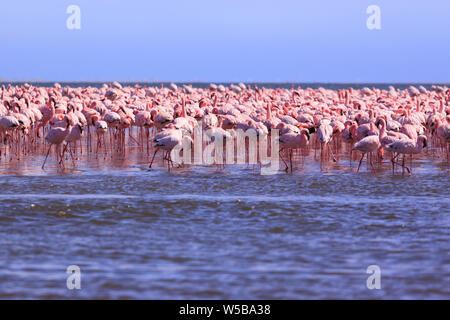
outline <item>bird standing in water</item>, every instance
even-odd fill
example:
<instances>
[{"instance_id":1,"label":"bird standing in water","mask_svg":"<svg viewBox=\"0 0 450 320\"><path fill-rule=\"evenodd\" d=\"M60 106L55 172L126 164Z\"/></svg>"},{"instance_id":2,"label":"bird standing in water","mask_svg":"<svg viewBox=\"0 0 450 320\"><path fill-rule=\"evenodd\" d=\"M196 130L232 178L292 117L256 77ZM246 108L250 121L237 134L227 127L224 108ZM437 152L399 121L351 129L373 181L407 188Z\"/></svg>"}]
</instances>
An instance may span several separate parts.
<instances>
[{"instance_id":1,"label":"bird standing in water","mask_svg":"<svg viewBox=\"0 0 450 320\"><path fill-rule=\"evenodd\" d=\"M66 115L65 120L67 124L65 128L61 127L53 127L47 134L45 138L45 139L50 145L47 152L44 162L42 166L43 170L47 159L50 152L51 147L54 145L56 146L56 150L57 160L58 162L58 149L60 144L62 143L72 130L71 117L70 115Z\"/></svg>"}]
</instances>

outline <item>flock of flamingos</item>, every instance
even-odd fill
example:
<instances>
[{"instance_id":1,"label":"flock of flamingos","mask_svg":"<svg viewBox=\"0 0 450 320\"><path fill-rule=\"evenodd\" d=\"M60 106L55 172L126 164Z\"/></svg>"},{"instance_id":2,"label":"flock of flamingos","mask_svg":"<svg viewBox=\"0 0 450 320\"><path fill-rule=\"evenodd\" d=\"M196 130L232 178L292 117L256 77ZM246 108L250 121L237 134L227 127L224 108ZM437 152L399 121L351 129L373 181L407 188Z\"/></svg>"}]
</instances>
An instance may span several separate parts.
<instances>
[{"instance_id":1,"label":"flock of flamingos","mask_svg":"<svg viewBox=\"0 0 450 320\"><path fill-rule=\"evenodd\" d=\"M39 87L27 84L21 86L3 85L1 89L0 120L0 159L11 161L35 153L44 155L43 168L54 145L57 164L62 167L70 156L73 162L83 153L124 153L133 144L147 150L150 168L158 150L165 151L168 170L174 165L168 153L186 137L192 140L194 127L198 125L217 134L229 137L231 129L253 129L259 134L270 135L275 128L279 130L279 153L286 170L294 168L292 154L314 148L321 162L336 162L341 148L346 148L351 157L358 151L360 155L358 171L366 154L368 167L374 168L374 162L391 161L393 172L399 164L404 172L412 172L405 164L405 159L412 161L414 155L430 150L445 163L449 163L450 125L450 88L435 85L429 89L411 86L403 90L392 87L387 90L373 88L332 90L323 88L315 89L308 88L274 89L241 84L227 86L211 84L206 88L194 88L188 85L178 86L173 83L166 87L126 86L114 82L98 87L74 88L57 84L51 87Z\"/></svg>"}]
</instances>

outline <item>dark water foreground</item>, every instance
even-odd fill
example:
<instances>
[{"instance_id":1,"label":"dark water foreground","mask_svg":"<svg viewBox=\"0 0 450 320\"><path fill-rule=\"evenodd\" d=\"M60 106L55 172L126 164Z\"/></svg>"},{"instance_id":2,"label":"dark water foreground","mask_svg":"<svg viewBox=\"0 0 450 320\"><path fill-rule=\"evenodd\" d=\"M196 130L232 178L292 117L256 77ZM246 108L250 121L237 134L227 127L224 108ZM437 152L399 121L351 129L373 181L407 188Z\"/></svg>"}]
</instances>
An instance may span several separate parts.
<instances>
[{"instance_id":1,"label":"dark water foreground","mask_svg":"<svg viewBox=\"0 0 450 320\"><path fill-rule=\"evenodd\" d=\"M450 177L449 170L440 160L423 158L415 162L413 175L392 175L387 164L377 172L367 171L365 165L360 173L355 172L356 162L349 168L347 159L322 172L312 160L292 174L281 173L264 177L251 168L231 166L219 171L213 167L201 167L178 169L170 173L161 167L148 171L144 160L134 162L93 160L80 162L74 170L70 165L65 171L57 170L53 158L45 172L40 170L41 156L18 163L1 160L0 196L0 298L223 298L227 299L292 298L450 298ZM77 264L81 269L81 290L68 290L66 286L66 267ZM369 290L366 286L366 267L376 264L381 268L381 290Z\"/></svg>"}]
</instances>

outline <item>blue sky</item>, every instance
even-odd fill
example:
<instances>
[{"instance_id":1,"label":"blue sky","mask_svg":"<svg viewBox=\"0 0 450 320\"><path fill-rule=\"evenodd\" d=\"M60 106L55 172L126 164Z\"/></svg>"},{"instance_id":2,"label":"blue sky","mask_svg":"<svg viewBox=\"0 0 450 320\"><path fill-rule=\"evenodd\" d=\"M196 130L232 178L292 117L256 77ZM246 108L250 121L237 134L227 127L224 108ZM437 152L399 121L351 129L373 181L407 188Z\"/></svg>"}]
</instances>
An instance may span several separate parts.
<instances>
[{"instance_id":1,"label":"blue sky","mask_svg":"<svg viewBox=\"0 0 450 320\"><path fill-rule=\"evenodd\" d=\"M450 82L450 0L419 1L415 0L317 0L313 1L265 0L177 0L155 1L133 0L69 0L39 1L1 0L0 5L0 80L97 81L107 80L134 81L258 81L281 82L285 81L308 82ZM67 7L73 4L81 8L81 30L70 30L66 28ZM367 15L366 10L369 5L378 5L381 10L381 30L369 30L366 26Z\"/></svg>"}]
</instances>

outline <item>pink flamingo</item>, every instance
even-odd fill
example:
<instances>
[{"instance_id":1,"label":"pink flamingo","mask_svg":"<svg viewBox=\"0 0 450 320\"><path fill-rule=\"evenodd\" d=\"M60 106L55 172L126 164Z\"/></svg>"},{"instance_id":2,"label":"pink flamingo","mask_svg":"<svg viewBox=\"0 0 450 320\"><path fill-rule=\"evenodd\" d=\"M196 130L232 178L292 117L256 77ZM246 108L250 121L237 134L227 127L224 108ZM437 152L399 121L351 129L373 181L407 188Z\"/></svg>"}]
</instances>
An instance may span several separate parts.
<instances>
[{"instance_id":1,"label":"pink flamingo","mask_svg":"<svg viewBox=\"0 0 450 320\"><path fill-rule=\"evenodd\" d=\"M323 119L325 120L322 120L317 131L317 136L319 141L321 145L321 163L323 157L324 147L328 148L332 156L333 161L336 162L336 159L330 147L329 143L332 139L333 129L328 119Z\"/></svg>"},{"instance_id":2,"label":"pink flamingo","mask_svg":"<svg viewBox=\"0 0 450 320\"><path fill-rule=\"evenodd\" d=\"M44 169L45 164L49 154L51 148L54 144L56 146L57 156L57 162L58 160L58 148L59 146L65 139L69 134L72 128L71 120L69 116L65 116L67 117L65 119L67 124L66 128L59 127L55 127L50 130L47 134L45 138L45 139L50 145L48 149L47 153L42 166L42 169Z\"/></svg>"},{"instance_id":3,"label":"pink flamingo","mask_svg":"<svg viewBox=\"0 0 450 320\"><path fill-rule=\"evenodd\" d=\"M161 149L167 152L164 159L168 160L168 169L170 172L170 161L171 163L170 153L174 147L181 144L183 139L182 130L176 129L174 125L170 125L160 133L156 135L153 139L156 148L149 166L150 169L152 165L157 152Z\"/></svg>"},{"instance_id":4,"label":"pink flamingo","mask_svg":"<svg viewBox=\"0 0 450 320\"><path fill-rule=\"evenodd\" d=\"M286 133L281 135L279 139L280 143L282 147L279 151L280 158L281 158L286 166L285 171L288 171L289 167L286 162L283 158L281 154L282 150L287 149L289 153L289 158L291 173L293 169L292 161L292 157L293 149L305 148L309 143L310 137L308 129L302 129L299 134L291 132Z\"/></svg>"},{"instance_id":5,"label":"pink flamingo","mask_svg":"<svg viewBox=\"0 0 450 320\"><path fill-rule=\"evenodd\" d=\"M389 145L388 144L388 149L392 152L396 154L392 160L393 164L397 157L401 154L403 154L402 167L402 173L406 169L411 174L411 169L405 166L405 155L407 154L411 155L418 154L422 152L423 148L427 147L427 136L421 135L417 137L417 141L411 140L399 140ZM393 167L393 173L394 171L394 165Z\"/></svg>"},{"instance_id":6,"label":"pink flamingo","mask_svg":"<svg viewBox=\"0 0 450 320\"><path fill-rule=\"evenodd\" d=\"M359 163L357 171L358 173L363 159L367 152L368 153L372 154L371 153L375 152L379 149L381 145L378 136L372 135L373 136L368 136L356 142L352 149L353 150L357 150L363 153ZM374 169L371 156L370 159L370 163L372 167Z\"/></svg>"}]
</instances>

